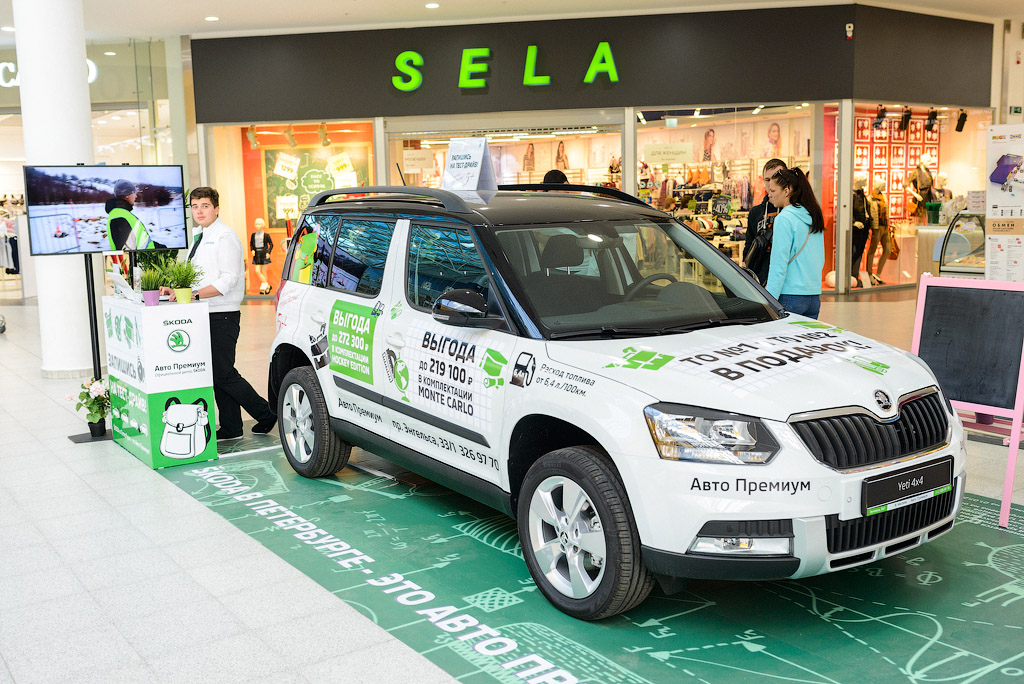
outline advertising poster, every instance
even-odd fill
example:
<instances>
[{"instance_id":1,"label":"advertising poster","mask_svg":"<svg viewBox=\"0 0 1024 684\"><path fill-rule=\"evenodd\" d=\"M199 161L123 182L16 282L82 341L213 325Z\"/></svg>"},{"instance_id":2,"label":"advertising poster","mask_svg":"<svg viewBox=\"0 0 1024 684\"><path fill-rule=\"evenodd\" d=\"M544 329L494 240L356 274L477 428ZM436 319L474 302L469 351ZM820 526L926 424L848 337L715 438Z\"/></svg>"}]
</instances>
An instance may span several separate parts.
<instances>
[{"instance_id":1,"label":"advertising poster","mask_svg":"<svg viewBox=\"0 0 1024 684\"><path fill-rule=\"evenodd\" d=\"M1024 235L1024 124L1008 124L989 127L986 158L987 162L985 171L988 178L985 196L986 238L985 279L1017 282L1024 281L1024 247L1021 240Z\"/></svg>"},{"instance_id":2,"label":"advertising poster","mask_svg":"<svg viewBox=\"0 0 1024 684\"><path fill-rule=\"evenodd\" d=\"M267 147L263 148L266 189L266 214L269 229L286 229L286 219L294 221L314 196L320 192L336 187L335 180L343 175L348 187L369 184L370 174L368 144L351 144L311 147L279 148ZM352 173L356 182L349 183L353 178Z\"/></svg>"}]
</instances>

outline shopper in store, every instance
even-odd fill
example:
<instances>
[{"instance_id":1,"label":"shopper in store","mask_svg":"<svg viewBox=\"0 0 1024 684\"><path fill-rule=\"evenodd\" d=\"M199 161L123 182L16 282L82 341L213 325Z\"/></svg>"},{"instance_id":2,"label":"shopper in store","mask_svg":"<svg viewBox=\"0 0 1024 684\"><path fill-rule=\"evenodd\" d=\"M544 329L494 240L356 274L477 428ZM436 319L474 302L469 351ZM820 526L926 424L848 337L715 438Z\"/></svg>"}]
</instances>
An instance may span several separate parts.
<instances>
[{"instance_id":1,"label":"shopper in store","mask_svg":"<svg viewBox=\"0 0 1024 684\"><path fill-rule=\"evenodd\" d=\"M258 421L251 431L258 434L266 434L275 426L276 418L267 401L260 396L235 368L236 347L240 329L240 306L244 293L244 254L241 241L235 231L219 220L219 193L211 187L198 187L192 190L190 197L192 218L204 231L197 237L188 259L203 272L195 294L198 299L209 304L210 329L214 390L220 424L217 430L217 441L240 439L243 434L241 407Z\"/></svg>"},{"instance_id":2,"label":"shopper in store","mask_svg":"<svg viewBox=\"0 0 1024 684\"><path fill-rule=\"evenodd\" d=\"M107 233L110 250L124 250L129 251L151 249L165 249L165 246L152 240L143 222L133 212L137 196L137 188L130 180L120 179L114 183L113 196L105 202L105 210L107 217Z\"/></svg>"},{"instance_id":3,"label":"shopper in store","mask_svg":"<svg viewBox=\"0 0 1024 684\"><path fill-rule=\"evenodd\" d=\"M882 270L888 259L891 249L891 235L888 223L888 207L885 195L886 181L880 180L875 183L869 198L869 213L872 219L873 226L868 254L867 268L870 280L873 285L881 285L886 283L880 278ZM876 266L874 258L879 244L882 244L882 251Z\"/></svg>"},{"instance_id":4,"label":"shopper in store","mask_svg":"<svg viewBox=\"0 0 1024 684\"><path fill-rule=\"evenodd\" d=\"M821 278L824 265L824 223L822 211L805 174L800 168L778 170L771 178L767 186L769 201L780 209L773 226L773 240L767 289L789 312L817 319L820 308Z\"/></svg>"},{"instance_id":5,"label":"shopper in store","mask_svg":"<svg viewBox=\"0 0 1024 684\"><path fill-rule=\"evenodd\" d=\"M867 182L866 177L857 177L854 182L853 205L851 272L855 280L854 288L863 288L863 283L860 274L864 251L871 231L873 227L871 221L868 206L869 202L865 189Z\"/></svg>"},{"instance_id":6,"label":"shopper in store","mask_svg":"<svg viewBox=\"0 0 1024 684\"><path fill-rule=\"evenodd\" d=\"M568 184L568 179L564 172L558 169L552 169L546 173L543 179L543 183L548 184Z\"/></svg>"},{"instance_id":7,"label":"shopper in store","mask_svg":"<svg viewBox=\"0 0 1024 684\"><path fill-rule=\"evenodd\" d=\"M767 283L772 243L772 225L779 210L770 203L767 193L759 204L749 210L742 264L754 272L759 282L763 285ZM772 176L781 169L787 169L786 163L779 158L768 159L763 168L762 176L766 188Z\"/></svg>"}]
</instances>

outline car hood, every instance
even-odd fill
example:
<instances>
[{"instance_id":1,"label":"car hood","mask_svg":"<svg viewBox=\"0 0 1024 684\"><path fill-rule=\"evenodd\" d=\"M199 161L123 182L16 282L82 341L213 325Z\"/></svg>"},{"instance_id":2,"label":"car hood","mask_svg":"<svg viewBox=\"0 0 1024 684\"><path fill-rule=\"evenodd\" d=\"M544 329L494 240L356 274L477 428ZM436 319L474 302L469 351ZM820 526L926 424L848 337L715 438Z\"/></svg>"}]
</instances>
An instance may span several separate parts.
<instances>
[{"instance_id":1,"label":"car hood","mask_svg":"<svg viewBox=\"0 0 1024 684\"><path fill-rule=\"evenodd\" d=\"M896 416L899 398L909 392L936 384L933 375L904 351L833 326L792 315L776 321L744 326L731 326L660 336L625 339L548 341L547 349L550 360L635 388L663 402L687 404L784 421L794 414L844 406L861 406L884 418Z\"/></svg>"}]
</instances>

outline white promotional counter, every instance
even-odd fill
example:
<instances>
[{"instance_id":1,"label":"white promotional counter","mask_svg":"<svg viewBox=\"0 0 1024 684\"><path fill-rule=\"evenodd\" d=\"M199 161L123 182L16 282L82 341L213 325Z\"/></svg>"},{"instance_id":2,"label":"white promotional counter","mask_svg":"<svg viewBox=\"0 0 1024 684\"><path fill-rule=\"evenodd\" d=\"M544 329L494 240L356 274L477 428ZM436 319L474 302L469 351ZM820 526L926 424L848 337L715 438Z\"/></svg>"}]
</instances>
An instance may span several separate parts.
<instances>
[{"instance_id":1,"label":"white promotional counter","mask_svg":"<svg viewBox=\"0 0 1024 684\"><path fill-rule=\"evenodd\" d=\"M102 299L110 391L113 440L152 468L214 460L217 456L208 305L204 303L145 305L118 297L107 296Z\"/></svg>"}]
</instances>

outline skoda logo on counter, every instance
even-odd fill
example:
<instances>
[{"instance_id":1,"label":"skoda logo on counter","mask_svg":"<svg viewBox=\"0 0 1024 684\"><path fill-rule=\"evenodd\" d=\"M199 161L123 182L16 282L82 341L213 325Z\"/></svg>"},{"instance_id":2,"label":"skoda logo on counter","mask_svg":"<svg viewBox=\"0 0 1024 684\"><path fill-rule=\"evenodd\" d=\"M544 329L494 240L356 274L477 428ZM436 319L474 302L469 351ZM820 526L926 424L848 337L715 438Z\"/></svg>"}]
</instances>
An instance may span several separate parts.
<instances>
[{"instance_id":1,"label":"skoda logo on counter","mask_svg":"<svg viewBox=\"0 0 1024 684\"><path fill-rule=\"evenodd\" d=\"M188 349L190 345L190 338L187 332L180 329L176 329L169 334L167 340L167 345L170 350L176 352L182 352Z\"/></svg>"},{"instance_id":2,"label":"skoda logo on counter","mask_svg":"<svg viewBox=\"0 0 1024 684\"><path fill-rule=\"evenodd\" d=\"M891 409L893 404L891 399L883 390L876 390L874 394L874 398L879 407L884 411L887 411Z\"/></svg>"}]
</instances>

